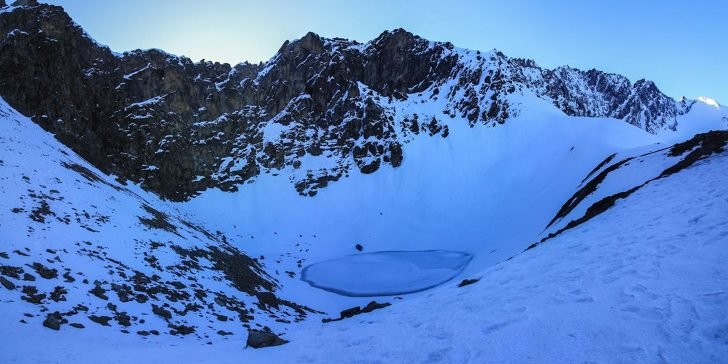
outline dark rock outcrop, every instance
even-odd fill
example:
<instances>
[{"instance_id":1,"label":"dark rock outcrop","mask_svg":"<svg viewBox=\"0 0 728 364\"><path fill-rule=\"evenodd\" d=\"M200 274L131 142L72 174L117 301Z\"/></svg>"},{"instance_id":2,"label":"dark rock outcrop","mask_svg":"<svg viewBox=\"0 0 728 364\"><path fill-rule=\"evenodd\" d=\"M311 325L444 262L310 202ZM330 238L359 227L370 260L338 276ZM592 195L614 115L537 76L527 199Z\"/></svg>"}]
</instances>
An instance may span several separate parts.
<instances>
[{"instance_id":1,"label":"dark rock outcrop","mask_svg":"<svg viewBox=\"0 0 728 364\"><path fill-rule=\"evenodd\" d=\"M275 346L282 345L289 342L279 337L279 336L272 332L267 327L262 330L248 329L248 336L246 342L246 347L259 348Z\"/></svg>"},{"instance_id":2,"label":"dark rock outcrop","mask_svg":"<svg viewBox=\"0 0 728 364\"><path fill-rule=\"evenodd\" d=\"M103 326L110 326L109 321L113 318L109 316L97 315L89 315L88 318L92 321L97 323Z\"/></svg>"},{"instance_id":3,"label":"dark rock outcrop","mask_svg":"<svg viewBox=\"0 0 728 364\"><path fill-rule=\"evenodd\" d=\"M8 290L13 290L17 287L16 286L15 284L4 277L0 276L0 283L2 286Z\"/></svg>"},{"instance_id":4,"label":"dark rock outcrop","mask_svg":"<svg viewBox=\"0 0 728 364\"><path fill-rule=\"evenodd\" d=\"M63 316L57 311L52 313L47 314L46 318L43 322L43 326L55 330L59 330L62 324L68 323L67 322L67 320L63 318Z\"/></svg>"},{"instance_id":5,"label":"dark rock outcrop","mask_svg":"<svg viewBox=\"0 0 728 364\"><path fill-rule=\"evenodd\" d=\"M476 283L481 279L463 279L458 285L459 288L466 286Z\"/></svg>"},{"instance_id":6,"label":"dark rock outcrop","mask_svg":"<svg viewBox=\"0 0 728 364\"><path fill-rule=\"evenodd\" d=\"M34 263L33 263L32 267L42 278L47 279L53 279L57 277L58 275L57 270L50 268L47 267L40 263L36 262Z\"/></svg>"},{"instance_id":7,"label":"dark rock outcrop","mask_svg":"<svg viewBox=\"0 0 728 364\"><path fill-rule=\"evenodd\" d=\"M322 319L322 323L326 323L335 321L339 321L344 319L353 317L364 313L368 313L378 309L384 308L390 306L391 304L387 302L379 303L375 301L370 301L366 306L362 307L357 306L341 311L339 318L326 318Z\"/></svg>"},{"instance_id":8,"label":"dark rock outcrop","mask_svg":"<svg viewBox=\"0 0 728 364\"><path fill-rule=\"evenodd\" d=\"M403 115L391 103L415 97L446 100L445 114L464 117L471 126L478 124L498 125L519 112L517 105L511 105L509 95L527 90L545 98L569 115L617 117L652 132L675 127L676 117L690 109L691 101L677 102L661 93L652 82L642 80L632 84L622 76L591 70L586 72L566 67L549 70L538 67L533 61L510 58L498 51L480 52L457 49L450 43L430 42L401 29L385 32L367 44L336 38L328 40L310 32L298 40L285 42L274 57L265 64L240 63L234 66L204 60L198 63L154 49L115 54L89 37L60 7L20 0L12 11L0 12L0 96L100 169L135 182L167 199L184 200L207 188L233 190L262 173L286 169L293 170L291 179L298 193L312 197L320 189L354 171L373 174L386 166L397 167L407 162L401 146L414 134L447 137L449 130L434 117L417 122L417 115ZM327 167L311 167L303 164L304 156L328 158Z\"/></svg>"},{"instance_id":9,"label":"dark rock outcrop","mask_svg":"<svg viewBox=\"0 0 728 364\"><path fill-rule=\"evenodd\" d=\"M652 182L669 176L692 166L697 162L714 154L720 154L725 152L726 145L728 145L728 131L722 130L698 134L686 141L676 144L669 148L667 156L679 159L670 165L657 176L631 188L605 197L591 204L582 216L570 221L563 227L530 245L526 250L533 249L542 243L555 237L568 230L576 227L603 213L613 207L618 200L625 199L638 190ZM617 162L606 168L598 175L591 180L575 193L560 210L547 227L552 225L558 220L566 216L580 203L597 189L606 176L634 158L630 157ZM664 152L665 148L642 155L643 156Z\"/></svg>"}]
</instances>

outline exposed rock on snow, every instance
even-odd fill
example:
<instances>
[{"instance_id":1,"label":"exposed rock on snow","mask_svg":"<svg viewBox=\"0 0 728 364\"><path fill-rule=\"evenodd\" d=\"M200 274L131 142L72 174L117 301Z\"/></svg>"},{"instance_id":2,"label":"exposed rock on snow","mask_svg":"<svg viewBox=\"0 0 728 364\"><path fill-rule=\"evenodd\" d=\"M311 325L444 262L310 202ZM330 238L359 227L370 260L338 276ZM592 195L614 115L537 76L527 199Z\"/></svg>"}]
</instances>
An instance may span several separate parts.
<instances>
[{"instance_id":1,"label":"exposed rock on snow","mask_svg":"<svg viewBox=\"0 0 728 364\"><path fill-rule=\"evenodd\" d=\"M691 166L695 163L713 154L722 153L728 141L728 131L713 131L697 135L691 139L673 146L633 157L626 158L607 167L575 193L560 210L550 223L549 227L572 212L587 197L598 195L597 189L611 173L630 163L642 163L645 158L663 158L669 161L665 169L655 176L629 188L602 198L587 208L584 215L571 221L562 228L549 234L538 243L531 244L528 249L535 247L539 244L583 223L608 210L619 200L627 197L649 183L661 178L664 178ZM672 158L683 157L676 160ZM608 163L611 157L605 161Z\"/></svg>"},{"instance_id":2,"label":"exposed rock on snow","mask_svg":"<svg viewBox=\"0 0 728 364\"><path fill-rule=\"evenodd\" d=\"M43 322L43 326L55 330L59 330L61 325L67 323L67 319L66 321L61 314L57 311L52 313L47 314L46 318Z\"/></svg>"},{"instance_id":3,"label":"exposed rock on snow","mask_svg":"<svg viewBox=\"0 0 728 364\"><path fill-rule=\"evenodd\" d=\"M117 329L209 337L224 328L226 332L243 333L252 325L299 321L314 311L278 296L279 283L258 262L231 246L222 233L211 233L178 213L154 196L131 186L124 186L96 170L31 122L0 100L0 181L0 225L2 229L0 251L0 282L4 288L0 294L4 305L24 305L24 311L37 313L25 321L60 331L71 319L79 328L90 322ZM212 319L222 315L230 318L226 323ZM258 303L260 295L266 296L265 305Z\"/></svg>"},{"instance_id":4,"label":"exposed rock on snow","mask_svg":"<svg viewBox=\"0 0 728 364\"><path fill-rule=\"evenodd\" d=\"M372 311L391 306L391 303L386 302L382 303L379 303L375 301L372 301L362 308L362 307L357 306L341 311L339 318L326 318L322 319L322 322L325 323L343 320L344 319L349 318L365 313L372 312Z\"/></svg>"},{"instance_id":5,"label":"exposed rock on snow","mask_svg":"<svg viewBox=\"0 0 728 364\"><path fill-rule=\"evenodd\" d=\"M270 331L271 330L267 328L263 330L259 330L251 329L248 331L248 335L246 343L246 347L259 348L269 347L282 345L288 342L277 335Z\"/></svg>"},{"instance_id":6,"label":"exposed rock on snow","mask_svg":"<svg viewBox=\"0 0 728 364\"><path fill-rule=\"evenodd\" d=\"M16 286L15 284L4 277L0 276L0 285L1 283L3 287L9 290L13 290L17 287Z\"/></svg>"},{"instance_id":7,"label":"exposed rock on snow","mask_svg":"<svg viewBox=\"0 0 728 364\"><path fill-rule=\"evenodd\" d=\"M478 282L481 279L463 279L458 285L458 287L462 287L470 285Z\"/></svg>"}]
</instances>

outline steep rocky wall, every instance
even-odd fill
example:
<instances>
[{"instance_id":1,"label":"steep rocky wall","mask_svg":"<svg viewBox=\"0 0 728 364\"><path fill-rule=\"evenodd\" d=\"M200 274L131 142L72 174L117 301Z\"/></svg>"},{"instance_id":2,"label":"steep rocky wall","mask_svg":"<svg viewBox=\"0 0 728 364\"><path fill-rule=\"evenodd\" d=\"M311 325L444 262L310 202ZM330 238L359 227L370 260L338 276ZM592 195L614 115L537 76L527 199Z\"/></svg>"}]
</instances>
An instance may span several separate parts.
<instances>
[{"instance_id":1,"label":"steep rocky wall","mask_svg":"<svg viewBox=\"0 0 728 364\"><path fill-rule=\"evenodd\" d=\"M262 64L241 63L234 66L179 57L154 49L116 54L87 35L61 8L26 0L0 9L0 96L102 170L138 183L168 199L184 200L209 187L233 190L261 173L303 168L292 181L299 193L308 195L356 169L364 173L373 173L385 163L397 167L403 162L401 133L419 134L420 127L397 125L397 120L411 121L410 115L394 115L388 104L424 92L432 99L446 98L447 104L444 114L466 118L470 124L502 124L519 111L508 99L512 93L532 92L547 99L568 115L617 117L651 132L674 128L677 116L689 110L690 103L679 103L661 93L652 82L642 80L632 84L624 77L593 70L586 72L566 67L553 70L540 69L533 61L509 58L496 50L484 53L458 49L449 43L431 42L400 29L386 32L365 45L344 39L325 39L313 33L284 44L269 62ZM308 156L329 158L329 167L308 170L301 166L301 158ZM435 118L427 133L447 137L447 132Z\"/></svg>"}]
</instances>

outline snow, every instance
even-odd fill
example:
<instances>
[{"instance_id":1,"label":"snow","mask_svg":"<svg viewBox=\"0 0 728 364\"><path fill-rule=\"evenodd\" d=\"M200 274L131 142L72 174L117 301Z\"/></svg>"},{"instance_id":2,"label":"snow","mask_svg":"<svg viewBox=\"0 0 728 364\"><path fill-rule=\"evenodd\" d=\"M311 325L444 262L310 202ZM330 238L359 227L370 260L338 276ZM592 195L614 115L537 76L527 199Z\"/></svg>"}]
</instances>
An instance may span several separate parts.
<instances>
[{"instance_id":1,"label":"snow","mask_svg":"<svg viewBox=\"0 0 728 364\"><path fill-rule=\"evenodd\" d=\"M701 102L705 104L716 108L720 108L721 106L716 100L703 96L697 98L697 101Z\"/></svg>"},{"instance_id":2,"label":"snow","mask_svg":"<svg viewBox=\"0 0 728 364\"><path fill-rule=\"evenodd\" d=\"M398 295L422 291L441 285L458 275L465 267L472 257L469 253L434 250L432 251L390 251L353 255L329 260L312 264L303 269L301 279L318 288L347 296L366 297Z\"/></svg>"},{"instance_id":3,"label":"snow","mask_svg":"<svg viewBox=\"0 0 728 364\"><path fill-rule=\"evenodd\" d=\"M58 275L69 274L74 280L36 278L33 282L9 277L19 288L12 291L0 287L0 362L29 361L19 356L34 338L49 343L59 340L79 343L98 338L114 341L124 327L105 328L90 320L89 315L114 316L117 309L132 317L132 333L137 339L152 342L157 339L145 339L135 334L137 330L158 330L167 336L168 324L194 325L197 329L186 342L197 342L211 336L219 336L217 330L236 332L238 336L246 331L238 321L219 321L214 313L204 309L173 317L170 322L150 313L150 304L168 305L168 310L185 311L185 297L195 297L194 287L204 287L212 297L218 292L249 305L257 304L258 299L234 289L223 273L213 268L211 262L204 258L198 260L200 270L185 274L175 271L185 259L175 250L203 248L210 246L225 247L214 235L198 227L199 222L184 218L172 206L134 184L122 185L111 176L106 176L27 118L21 115L0 99L0 222L0 253L0 265L23 267L34 274L30 266L37 262L59 271ZM179 282L178 297L170 300L163 292L147 297L148 301L124 300L111 289L115 285L128 284L127 278L138 274L155 278L157 288L171 287ZM63 312L70 312L76 304L83 304L89 311L68 316L69 323L82 323L86 329L77 329L64 325L60 334L48 338L42 325L45 307ZM39 306L22 300L20 290L26 286L33 286L45 295L58 286L67 288L66 299L55 302L46 297ZM284 332L270 311L258 310L253 321ZM97 280L107 291L108 298L103 300L87 293L95 286ZM151 228L143 219L161 219L153 214L162 216L170 228ZM220 304L212 308L218 313L235 317L237 313ZM38 362L52 360L38 358Z\"/></svg>"},{"instance_id":4,"label":"snow","mask_svg":"<svg viewBox=\"0 0 728 364\"><path fill-rule=\"evenodd\" d=\"M280 140L284 135L293 131L293 129L296 125L296 123L289 123L288 125L284 125L278 122L280 119L273 119L266 123L263 129L264 143L273 142Z\"/></svg>"},{"instance_id":5,"label":"snow","mask_svg":"<svg viewBox=\"0 0 728 364\"><path fill-rule=\"evenodd\" d=\"M658 133L658 137L670 143L675 143L690 139L693 135L713 130L723 130L728 129L728 108L715 103L711 103L712 100L704 98L703 99L693 103L688 113L678 116L677 121L677 131L664 130Z\"/></svg>"},{"instance_id":6,"label":"snow","mask_svg":"<svg viewBox=\"0 0 728 364\"><path fill-rule=\"evenodd\" d=\"M343 361L352 362L480 362L485 358L491 362L723 362L728 355L726 340L728 296L728 267L724 263L728 257L728 208L715 209L717 205L728 207L728 175L722 172L728 168L728 157L714 157L693 168L644 188L603 215L539 247L478 273L479 283L462 288L450 285L424 297L395 305L390 309L374 312L365 318L335 323L319 332L302 332L293 337L289 348L270 350L266 355L273 360L280 358L303 358L309 362Z\"/></svg>"},{"instance_id":7,"label":"snow","mask_svg":"<svg viewBox=\"0 0 728 364\"><path fill-rule=\"evenodd\" d=\"M9 4L3 7L0 7L0 13L7 13L15 11L17 9L32 8L32 6L22 5L15 5L14 1Z\"/></svg>"},{"instance_id":8,"label":"snow","mask_svg":"<svg viewBox=\"0 0 728 364\"><path fill-rule=\"evenodd\" d=\"M146 70L152 68L151 63L148 63L147 65L141 68L123 76L124 79L127 80L131 80L135 75L140 73Z\"/></svg>"},{"instance_id":9,"label":"snow","mask_svg":"<svg viewBox=\"0 0 728 364\"><path fill-rule=\"evenodd\" d=\"M399 116L419 112L423 121L434 114L449 127L450 135L446 138L421 135L403 145L404 161L399 168L384 166L370 176L355 172L321 190L314 198L299 196L288 179L264 173L235 193L210 190L177 207L213 230L218 230L235 239L237 246L254 256L265 255L270 270L298 272L298 259L305 265L357 253L352 246L360 242L367 252L395 250L407 251L446 250L466 252L474 256L464 273L472 273L501 262L524 249L533 242L587 174L600 162L612 153L658 142L654 136L616 119L578 118L566 117L548 103L536 97L521 101L528 106L519 116L496 128L479 125L470 129L466 120L438 114L443 106L432 103L422 104L414 94L408 100L394 105ZM334 295L312 294L313 289L296 278L280 275L285 291L300 298L302 303L325 310L338 310L362 302ZM326 165L327 158L311 158L302 163L313 168ZM286 254L295 252L296 259L290 259ZM282 257L280 264L269 257ZM266 135L278 135L272 129ZM271 129L279 127L271 122Z\"/></svg>"},{"instance_id":10,"label":"snow","mask_svg":"<svg viewBox=\"0 0 728 364\"><path fill-rule=\"evenodd\" d=\"M9 37L13 37L19 35L29 35L29 33L28 33L19 29L14 29L8 33L7 36Z\"/></svg>"},{"instance_id":11,"label":"snow","mask_svg":"<svg viewBox=\"0 0 728 364\"><path fill-rule=\"evenodd\" d=\"M60 334L11 321L0 327L0 334L10 349L0 351L1 362L148 362L171 363L177 362L224 363L255 362L305 362L312 363L351 362L488 362L665 362L718 363L728 357L726 308L728 304L728 207L728 157L722 155L708 159L687 170L645 186L607 212L537 248L469 275L481 281L459 289L453 282L408 300L397 301L393 306L340 322L304 324L287 336L291 342L283 346L259 350L245 349L241 340L222 341L207 345L173 337L146 339L94 327ZM1 314L20 313L18 305L7 305ZM38 350L37 343L43 343L44 350Z\"/></svg>"},{"instance_id":12,"label":"snow","mask_svg":"<svg viewBox=\"0 0 728 364\"><path fill-rule=\"evenodd\" d=\"M668 157L669 151L663 144L656 144L627 150L616 154L612 160L581 183L579 187L583 187L591 181L595 179L600 172L625 160L633 158L607 174L605 179L599 183L596 190L585 198L568 214L560 219L541 234L542 237L563 227L571 221L583 216L588 208L605 197L637 187L652 179L657 178L663 171L677 162L675 158Z\"/></svg>"},{"instance_id":13,"label":"snow","mask_svg":"<svg viewBox=\"0 0 728 364\"><path fill-rule=\"evenodd\" d=\"M265 63L263 68L259 71L253 83L258 84L261 79L267 76L267 74L276 66L279 56L280 58L279 54L277 54Z\"/></svg>"},{"instance_id":14,"label":"snow","mask_svg":"<svg viewBox=\"0 0 728 364\"><path fill-rule=\"evenodd\" d=\"M164 96L156 96L139 102L133 103L129 105L124 109L127 109L137 107L141 107L156 104L162 101L166 95Z\"/></svg>"}]
</instances>

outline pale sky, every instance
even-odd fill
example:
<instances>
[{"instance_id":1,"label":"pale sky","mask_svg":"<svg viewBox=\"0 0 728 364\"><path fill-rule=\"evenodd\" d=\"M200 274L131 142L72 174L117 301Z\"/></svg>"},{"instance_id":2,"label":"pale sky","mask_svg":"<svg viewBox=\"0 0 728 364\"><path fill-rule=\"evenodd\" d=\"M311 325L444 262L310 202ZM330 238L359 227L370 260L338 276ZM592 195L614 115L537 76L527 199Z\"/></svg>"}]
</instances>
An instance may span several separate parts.
<instances>
[{"instance_id":1,"label":"pale sky","mask_svg":"<svg viewBox=\"0 0 728 364\"><path fill-rule=\"evenodd\" d=\"M653 80L662 91L673 97L686 96L692 98L705 95L728 104L728 1L722 0L580 0L481 0L418 1L370 0L366 1L314 0L247 1L243 0L129 0L120 1L44 0L50 3L64 6L69 14L97 40L119 52L140 48L159 48L171 53L187 56L196 61L203 59L232 63L264 61L271 58L285 40L299 38L310 30L326 37L341 37L367 42L383 31L401 27L430 40L449 41L460 47L483 50L496 48L510 56L534 59L539 65L550 68L565 65L586 69L595 68L624 75L634 82L641 78Z\"/></svg>"}]
</instances>

